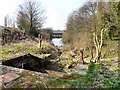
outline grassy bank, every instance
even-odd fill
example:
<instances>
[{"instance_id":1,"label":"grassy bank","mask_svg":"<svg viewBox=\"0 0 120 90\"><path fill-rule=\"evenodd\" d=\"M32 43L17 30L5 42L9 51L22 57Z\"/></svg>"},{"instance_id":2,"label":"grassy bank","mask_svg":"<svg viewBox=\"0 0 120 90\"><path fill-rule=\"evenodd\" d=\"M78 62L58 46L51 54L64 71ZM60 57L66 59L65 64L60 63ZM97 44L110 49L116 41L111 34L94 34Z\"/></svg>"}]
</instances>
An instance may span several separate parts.
<instances>
[{"instance_id":1,"label":"grassy bank","mask_svg":"<svg viewBox=\"0 0 120 90\"><path fill-rule=\"evenodd\" d=\"M42 48L39 48L39 43L30 39L31 40L28 39L26 40L24 40L18 43L14 43L9 45L4 45L0 48L2 49L0 55L3 59L8 58L12 58L20 55L29 53L40 58L44 58L49 56L52 55L56 56L57 54L57 49L52 45L48 42L46 41L42 41Z\"/></svg>"}]
</instances>

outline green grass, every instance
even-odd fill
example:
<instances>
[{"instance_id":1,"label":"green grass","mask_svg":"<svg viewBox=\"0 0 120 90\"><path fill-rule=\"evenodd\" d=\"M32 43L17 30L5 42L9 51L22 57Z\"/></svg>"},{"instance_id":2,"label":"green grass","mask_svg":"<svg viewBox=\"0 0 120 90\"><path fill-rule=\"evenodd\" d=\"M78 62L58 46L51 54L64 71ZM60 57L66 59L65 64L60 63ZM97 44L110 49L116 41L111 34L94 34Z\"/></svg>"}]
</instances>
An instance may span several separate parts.
<instances>
[{"instance_id":1,"label":"green grass","mask_svg":"<svg viewBox=\"0 0 120 90\"><path fill-rule=\"evenodd\" d=\"M26 53L24 54L28 53L32 53L31 54L40 58L44 58L49 56L51 54L49 53L45 53L47 54L41 53L43 51L40 51L40 49L36 47L32 46L29 46L22 44L23 45L19 44L18 45L8 46L4 46L3 45L2 50L0 54L0 57L5 58L15 57L15 55L20 54Z\"/></svg>"},{"instance_id":2,"label":"green grass","mask_svg":"<svg viewBox=\"0 0 120 90\"><path fill-rule=\"evenodd\" d=\"M58 78L53 80L49 80L49 82L47 82L48 87L57 88L99 88L97 87L104 88L120 88L119 86L120 82L120 77L114 76L114 73L113 72L108 70L104 64L100 63L101 64L90 63L89 66L89 68L86 75L85 76L75 73L72 74L68 76L63 76L62 78Z\"/></svg>"},{"instance_id":3,"label":"green grass","mask_svg":"<svg viewBox=\"0 0 120 90\"><path fill-rule=\"evenodd\" d=\"M106 80L103 81L105 82L103 82L105 86L105 87L114 88L119 88L120 90L120 77L116 77L116 82L110 79Z\"/></svg>"},{"instance_id":4,"label":"green grass","mask_svg":"<svg viewBox=\"0 0 120 90\"><path fill-rule=\"evenodd\" d=\"M78 78L84 77L83 76L83 75L75 73L74 73L72 74L71 75L71 76L77 79Z\"/></svg>"},{"instance_id":5,"label":"green grass","mask_svg":"<svg viewBox=\"0 0 120 90\"><path fill-rule=\"evenodd\" d=\"M76 80L66 80L59 78L58 79L52 80L48 82L48 86L52 88L56 88L54 87L59 88L78 88L80 83Z\"/></svg>"},{"instance_id":6,"label":"green grass","mask_svg":"<svg viewBox=\"0 0 120 90\"><path fill-rule=\"evenodd\" d=\"M18 53L22 52L22 53L26 51L27 47L19 45L15 45L17 46L12 46L4 47L3 45L2 49L2 53L1 51L0 56L4 58L9 57L11 57Z\"/></svg>"}]
</instances>

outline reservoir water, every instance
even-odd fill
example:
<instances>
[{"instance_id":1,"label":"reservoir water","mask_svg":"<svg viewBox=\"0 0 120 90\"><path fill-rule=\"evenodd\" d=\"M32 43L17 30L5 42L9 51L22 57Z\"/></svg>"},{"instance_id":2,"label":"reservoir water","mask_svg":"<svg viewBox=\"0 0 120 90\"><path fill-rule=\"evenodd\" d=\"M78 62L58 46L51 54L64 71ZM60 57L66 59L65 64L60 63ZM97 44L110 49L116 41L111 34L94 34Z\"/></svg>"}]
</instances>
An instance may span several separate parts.
<instances>
[{"instance_id":1,"label":"reservoir water","mask_svg":"<svg viewBox=\"0 0 120 90\"><path fill-rule=\"evenodd\" d=\"M53 37L52 42L55 46L60 47L63 45L62 40L62 38L54 38Z\"/></svg>"}]
</instances>

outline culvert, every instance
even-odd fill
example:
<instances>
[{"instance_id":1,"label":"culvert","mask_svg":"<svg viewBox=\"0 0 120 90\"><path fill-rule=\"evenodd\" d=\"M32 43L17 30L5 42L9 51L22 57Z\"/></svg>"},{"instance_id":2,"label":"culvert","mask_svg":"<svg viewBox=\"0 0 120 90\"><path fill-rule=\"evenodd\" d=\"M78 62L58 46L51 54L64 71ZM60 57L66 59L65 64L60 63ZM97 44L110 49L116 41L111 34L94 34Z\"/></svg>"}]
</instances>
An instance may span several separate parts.
<instances>
[{"instance_id":1,"label":"culvert","mask_svg":"<svg viewBox=\"0 0 120 90\"><path fill-rule=\"evenodd\" d=\"M49 65L53 63L52 62L44 60L44 59L36 57L36 56L29 54L25 54L27 55L19 56L19 57L8 60L2 60L2 65L10 66L15 67L22 69L24 69L34 71L45 73L47 72L44 70L47 70L45 69L50 70Z\"/></svg>"}]
</instances>

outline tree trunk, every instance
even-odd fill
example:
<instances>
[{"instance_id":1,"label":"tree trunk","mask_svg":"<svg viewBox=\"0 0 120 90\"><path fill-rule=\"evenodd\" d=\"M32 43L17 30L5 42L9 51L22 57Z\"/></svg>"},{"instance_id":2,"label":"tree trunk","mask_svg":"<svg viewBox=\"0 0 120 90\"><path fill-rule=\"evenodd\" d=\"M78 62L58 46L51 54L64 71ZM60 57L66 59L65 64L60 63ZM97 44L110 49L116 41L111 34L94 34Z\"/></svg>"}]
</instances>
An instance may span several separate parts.
<instances>
[{"instance_id":1,"label":"tree trunk","mask_svg":"<svg viewBox=\"0 0 120 90\"><path fill-rule=\"evenodd\" d=\"M91 57L90 59L90 62L92 62L93 56L93 48L91 48L89 49Z\"/></svg>"},{"instance_id":2,"label":"tree trunk","mask_svg":"<svg viewBox=\"0 0 120 90\"><path fill-rule=\"evenodd\" d=\"M101 55L101 49L99 48L97 49L96 50L96 55L94 59L95 63L100 61Z\"/></svg>"},{"instance_id":3,"label":"tree trunk","mask_svg":"<svg viewBox=\"0 0 120 90\"><path fill-rule=\"evenodd\" d=\"M95 46L96 50L96 55L94 59L95 63L99 61L100 61L101 55L101 51L103 43L103 35L105 30L106 32L106 29L102 29L100 33L100 40L98 40L98 37L96 33L93 33L94 41Z\"/></svg>"},{"instance_id":4,"label":"tree trunk","mask_svg":"<svg viewBox=\"0 0 120 90\"><path fill-rule=\"evenodd\" d=\"M82 48L80 48L80 52L81 56L80 55L81 58L80 59L82 60L83 64L85 64L83 54L84 49Z\"/></svg>"}]
</instances>

